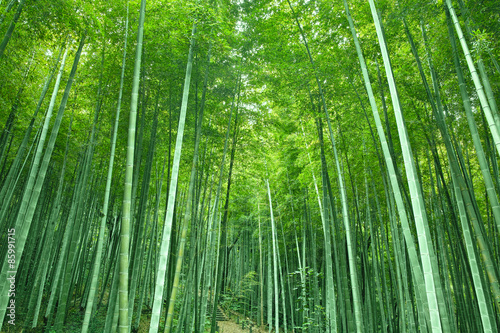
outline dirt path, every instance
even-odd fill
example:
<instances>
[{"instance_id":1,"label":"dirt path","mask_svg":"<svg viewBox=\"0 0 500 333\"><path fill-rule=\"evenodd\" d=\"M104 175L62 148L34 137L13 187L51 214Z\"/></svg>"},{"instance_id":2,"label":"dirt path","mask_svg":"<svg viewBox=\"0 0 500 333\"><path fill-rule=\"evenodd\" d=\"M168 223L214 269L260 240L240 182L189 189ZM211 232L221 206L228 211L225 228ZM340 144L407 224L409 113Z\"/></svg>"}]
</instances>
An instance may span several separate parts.
<instances>
[{"instance_id":1,"label":"dirt path","mask_svg":"<svg viewBox=\"0 0 500 333\"><path fill-rule=\"evenodd\" d=\"M218 325L220 328L220 332L218 333L248 333L250 332L249 328L243 329L242 330L241 325L239 325L232 321L220 321L219 320ZM252 333L266 333L266 331L255 327L252 327Z\"/></svg>"}]
</instances>

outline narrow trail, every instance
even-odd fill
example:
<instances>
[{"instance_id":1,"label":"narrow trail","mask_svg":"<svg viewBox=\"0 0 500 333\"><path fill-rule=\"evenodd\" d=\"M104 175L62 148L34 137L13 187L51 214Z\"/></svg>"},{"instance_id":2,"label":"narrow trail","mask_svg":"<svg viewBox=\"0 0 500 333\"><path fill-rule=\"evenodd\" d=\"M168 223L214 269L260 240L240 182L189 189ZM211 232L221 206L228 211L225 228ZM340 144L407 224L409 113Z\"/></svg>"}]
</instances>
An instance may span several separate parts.
<instances>
[{"instance_id":1,"label":"narrow trail","mask_svg":"<svg viewBox=\"0 0 500 333\"><path fill-rule=\"evenodd\" d=\"M248 327L244 329L241 328L241 324L236 324L236 322L232 321L217 321L218 325L220 329L219 333L248 333L251 331ZM254 333L266 333L266 331L257 327L253 326L251 332Z\"/></svg>"}]
</instances>

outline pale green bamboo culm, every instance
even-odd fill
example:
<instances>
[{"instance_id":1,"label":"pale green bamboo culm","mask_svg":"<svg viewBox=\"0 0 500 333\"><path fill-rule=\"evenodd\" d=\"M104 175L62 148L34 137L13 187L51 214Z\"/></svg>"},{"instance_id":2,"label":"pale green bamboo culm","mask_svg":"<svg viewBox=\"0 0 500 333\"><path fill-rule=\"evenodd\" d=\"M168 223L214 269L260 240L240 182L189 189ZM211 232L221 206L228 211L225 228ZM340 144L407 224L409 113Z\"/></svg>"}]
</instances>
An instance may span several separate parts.
<instances>
[{"instance_id":1,"label":"pale green bamboo culm","mask_svg":"<svg viewBox=\"0 0 500 333\"><path fill-rule=\"evenodd\" d=\"M111 143L111 147L106 185L104 197L104 201L102 211L103 215L101 221L96 251L97 251L96 257L94 263L93 273L89 295L87 301L85 315L82 327L82 333L88 332L97 286L101 262L104 240L105 227L107 219L111 184L112 178L117 136L123 87L124 79L128 30L128 5L127 8L127 16L125 26L124 49L123 54L119 93L115 118L115 122L113 132Z\"/></svg>"},{"instance_id":2,"label":"pale green bamboo culm","mask_svg":"<svg viewBox=\"0 0 500 333\"><path fill-rule=\"evenodd\" d=\"M181 152L182 154L182 146L186 116L190 82L191 78L192 62L194 42L194 38L192 38L189 52L182 100L173 162L170 186L165 220L163 230L160 252L160 256L156 273L156 281L151 319L149 332L154 333L158 332L164 288L166 270L168 261L173 219L177 189ZM196 34L196 24L193 25L192 36Z\"/></svg>"},{"instance_id":3,"label":"pale green bamboo culm","mask_svg":"<svg viewBox=\"0 0 500 333\"><path fill-rule=\"evenodd\" d=\"M21 207L18 213L15 226L16 231L19 235L16 244L16 266L14 270L17 272L23 253L26 242L35 211L55 144L70 91L76 72L78 64L85 40L85 34L81 39L79 47L75 57L71 71L51 133L48 143L42 158L43 143L38 145L36 154L37 156L34 160L27 186L23 195ZM7 260L4 260L1 273L1 295L3 296L0 300L0 328L4 318L8 300L7 294L8 286L6 277L7 271ZM45 136L47 132L51 114L54 106L57 93L57 89L55 89L49 107L50 115L48 111L44 125L45 129ZM63 64L61 66L60 75L62 75L63 68ZM38 163L42 162L39 169L38 168ZM60 77L58 73L58 78L60 83ZM63 58L63 63L66 55Z\"/></svg>"},{"instance_id":4,"label":"pale green bamboo culm","mask_svg":"<svg viewBox=\"0 0 500 333\"><path fill-rule=\"evenodd\" d=\"M322 169L323 208L324 212L323 214L324 218L323 224L325 252L325 268L326 272L325 276L326 292L325 290L327 321L327 332L337 332L337 320L336 315L337 309L336 302L336 298L334 286L333 266L332 259L332 234L331 227L332 225L331 218L334 207L332 206L331 195L331 189L324 149L323 130L322 122L319 118L317 121L318 133L320 145L320 154Z\"/></svg>"},{"instance_id":5,"label":"pale green bamboo culm","mask_svg":"<svg viewBox=\"0 0 500 333\"><path fill-rule=\"evenodd\" d=\"M192 206L194 194L195 179L197 170L199 145L201 134L201 128L203 113L203 108L200 112L199 119L197 119L197 127L193 160L189 185L186 208L182 223L181 229L180 242L177 259L171 295L167 312L167 316L164 333L170 333L172 327L172 323L174 312L174 307L177 293L179 286L180 276L184 254L188 228L192 215ZM191 77L193 60L193 52L195 44L196 24L193 24L190 48L189 47L188 61L186 73L182 106L187 109L187 102L189 94L189 89Z\"/></svg>"},{"instance_id":6,"label":"pale green bamboo culm","mask_svg":"<svg viewBox=\"0 0 500 333\"><path fill-rule=\"evenodd\" d=\"M468 94L462 69L459 61L456 44L451 27L454 23L458 33L460 27L451 16L449 9L444 12L446 12L448 24L449 39L452 47L453 57L459 83L461 97L467 117L469 127L478 159L478 160L485 183L486 190L492 209L498 232L500 232L500 208L497 195L493 183L486 157L482 145L472 110L471 101ZM461 38L460 42L465 52L467 45ZM467 62L471 73L474 68ZM474 83L477 87L476 83L478 80L474 79ZM484 103L484 97L483 99L481 103ZM489 123L491 121L487 118Z\"/></svg>"},{"instance_id":7,"label":"pale green bamboo culm","mask_svg":"<svg viewBox=\"0 0 500 333\"><path fill-rule=\"evenodd\" d=\"M274 287L275 311L275 326L276 332L279 332L279 310L278 303L279 298L278 285L278 271L277 256L276 251L277 253L277 247L275 233L275 226L273 208L270 189L269 185L269 181L270 180L266 179L266 187L268 195L269 203L270 214L272 237L272 242L273 264Z\"/></svg>"},{"instance_id":8,"label":"pale green bamboo culm","mask_svg":"<svg viewBox=\"0 0 500 333\"><path fill-rule=\"evenodd\" d=\"M407 248L412 271L422 304L417 302L417 306L423 308L422 310L426 313L426 320L430 320L428 313L428 304L426 294L424 279L420 262L419 262L414 239L409 225L406 210L400 188L394 162L392 158L386 136L382 124L373 92L366 64L357 35L352 18L350 14L348 5L346 0L344 0L344 4L359 60L365 85L376 126L377 131L382 148L383 156L384 156L391 186L394 196L403 231L403 233Z\"/></svg>"},{"instance_id":9,"label":"pale green bamboo culm","mask_svg":"<svg viewBox=\"0 0 500 333\"><path fill-rule=\"evenodd\" d=\"M470 221L475 230L476 237L484 262L484 266L491 284L491 290L498 303L500 297L500 293L495 264L491 258L492 256L485 240L484 233L481 227L481 216L477 214L476 210L471 209L471 202L477 205L474 192L467 188L466 183L471 183L468 176L459 171L459 163L457 159L461 156L460 149L455 150L450 137L445 120L445 114L443 105L441 101L438 79L432 60L432 55L427 40L425 29L425 24L421 24L423 38L427 52L427 58L429 65L434 90L434 94L431 94L427 82L425 84L435 117L444 142L450 163L450 167L455 175L454 181L460 189L462 198L466 203L465 205L470 215ZM480 306L481 317L486 317L485 310L490 310L491 304L484 300L486 295L480 296L483 292L484 288L478 285L478 280L473 278L478 300L482 297L483 300ZM496 323L490 319L488 323L484 321L483 326L484 331L496 331L496 329L488 326ZM478 265L476 260L471 261L471 270L473 270L473 265ZM414 53L419 64L420 62L415 48ZM421 71L424 82L426 81L422 71ZM420 63L418 67L421 69Z\"/></svg>"},{"instance_id":10,"label":"pale green bamboo culm","mask_svg":"<svg viewBox=\"0 0 500 333\"><path fill-rule=\"evenodd\" d=\"M358 333L364 332L364 328L360 290L358 280L354 244L353 246L349 217L349 210L347 200L347 196L344 183L343 174L340 164L340 159L338 155L329 113L327 106L318 72L310 51L305 34L289 0L287 0L288 3L296 22L309 58L311 65L313 68L316 81L321 99L323 109L328 126L328 130L329 138L333 148L340 194L342 207L342 216L346 233L347 248L349 264L349 272L351 280L356 329ZM336 323L333 327L336 328Z\"/></svg>"},{"instance_id":11,"label":"pale green bamboo culm","mask_svg":"<svg viewBox=\"0 0 500 333\"><path fill-rule=\"evenodd\" d=\"M209 225L211 225L212 232L215 234L215 230L219 229L218 240L215 242L215 235L211 237L216 245L211 247L210 252L210 258L215 257L213 261L215 261L215 270L213 286L215 287L215 293L213 296L213 303L217 303L217 289L219 285L219 268L221 260L221 251L217 251L215 249L220 249L221 229L220 218L218 222L217 216L219 205L220 195L222 187L224 168L228 148L229 136L231 128L232 115L235 109L235 101L238 84L240 77L238 79L232 100L227 128L225 136L224 145L219 171L219 180L216 191L214 202L209 218ZM215 332L216 324L216 317L212 314L211 325L211 332ZM212 313L215 314L217 307L212 306ZM217 254L213 255L215 250ZM217 229L216 225L220 225ZM209 265L213 267L213 264Z\"/></svg>"},{"instance_id":12,"label":"pale green bamboo culm","mask_svg":"<svg viewBox=\"0 0 500 333\"><path fill-rule=\"evenodd\" d=\"M464 53L465 57L480 103L486 117L497 152L500 154L500 131L496 123L486 95L477 72L468 46L459 23L457 16L450 0L446 0L446 4L450 14L457 34Z\"/></svg>"},{"instance_id":13,"label":"pale green bamboo culm","mask_svg":"<svg viewBox=\"0 0 500 333\"><path fill-rule=\"evenodd\" d=\"M129 122L127 148L123 202L120 238L119 263L120 263L118 297L119 295L119 333L129 333L128 300L129 250L130 231L132 184L133 171L136 125L138 97L143 41L146 0L141 0L141 2L137 40L134 69Z\"/></svg>"},{"instance_id":14,"label":"pale green bamboo culm","mask_svg":"<svg viewBox=\"0 0 500 333\"><path fill-rule=\"evenodd\" d=\"M0 191L0 202L2 203L0 206L0 221L4 221L4 217L8 210L11 199L16 186L20 169L22 170L21 165L27 146L38 113L41 108L42 104L54 75L56 75L59 62L64 51L66 42L64 42L61 47L52 69L48 75L33 116L20 146L18 149L16 156L10 168Z\"/></svg>"},{"instance_id":15,"label":"pale green bamboo culm","mask_svg":"<svg viewBox=\"0 0 500 333\"><path fill-rule=\"evenodd\" d=\"M441 320L436 293L436 284L440 281L434 281L434 277L433 266L431 261L435 259L434 251L422 194L408 135L394 79L388 51L378 14L373 0L369 0L372 16L374 21L388 81L400 139L404 162L406 169L412 204L414 213L424 277L428 302L431 326L433 333L442 332Z\"/></svg>"}]
</instances>

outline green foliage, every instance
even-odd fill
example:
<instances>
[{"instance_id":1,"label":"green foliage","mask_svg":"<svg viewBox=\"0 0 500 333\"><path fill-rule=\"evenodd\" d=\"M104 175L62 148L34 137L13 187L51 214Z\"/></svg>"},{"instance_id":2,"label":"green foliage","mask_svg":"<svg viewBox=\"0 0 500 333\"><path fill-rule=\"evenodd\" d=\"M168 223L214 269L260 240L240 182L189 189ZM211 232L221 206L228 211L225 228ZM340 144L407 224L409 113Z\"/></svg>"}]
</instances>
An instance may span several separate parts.
<instances>
[{"instance_id":1,"label":"green foliage","mask_svg":"<svg viewBox=\"0 0 500 333\"><path fill-rule=\"evenodd\" d=\"M248 318L312 332L327 331L325 324L333 314L337 315L337 331L355 331L354 309L360 304L365 331L430 331L420 253L427 245L436 248L434 278L443 284L438 298L440 314L445 313L458 332L482 332L481 316L499 323L498 260L500 253L498 193L500 189L498 162L498 116L494 104L500 94L500 13L498 1L450 1L458 17L449 34L444 1L376 1L386 42L379 41L368 1L348 1L361 53L357 54L342 1L310 0L291 1L293 12L286 1L228 1L224 0L174 1L147 0L140 76L136 77L137 123L131 176L131 237L144 261L129 266L129 276L136 276L135 306L150 310L156 279L166 211L170 209L173 222L163 297L170 299L182 227L186 215L185 256L179 272L179 293L173 307L173 329L189 331L195 323L200 331L211 324L202 308L212 301L216 284L217 248L230 247L222 305L238 312L247 311ZM32 317L36 307L51 327L60 304L56 291L62 289L56 270L67 278L68 312L63 330L70 331L80 324L90 288L91 267L99 267L93 315L105 317L113 287L122 205L126 164L128 117L122 116L118 124L116 154L107 213L102 210L123 56L125 60L122 112L130 110L140 1L129 1L130 23L126 32L127 2L94 0L27 0L0 62L0 197L1 204L0 241L6 241L6 230L16 221L27 183L54 81L49 86L15 173L7 180L44 85L63 41L69 43L68 59L74 59L78 42L86 30L87 38L48 168L27 238L19 273L19 309L30 307L31 314L19 313L19 318ZM193 22L198 28L193 55L191 86L185 107L185 129L175 202L166 208ZM239 116L228 209L226 243L218 238L228 182L229 157L221 163L233 95ZM204 117L199 148L200 160L191 198L187 194L205 74L208 70ZM327 138L323 147L326 168L322 168L316 121L326 121L322 98L327 106L338 157ZM7 32L20 2L7 0L0 2L0 39ZM419 243L415 216L428 216L428 241ZM326 299L327 278L332 283L337 307L331 310ZM390 95L385 65L391 68L397 92ZM455 33L460 26L470 52L463 52ZM158 120L155 150L149 153L156 111ZM133 322L148 327L150 318L133 313ZM357 274L361 302L355 302L352 292ZM391 60L384 65L380 45L386 45ZM412 205L411 193L421 192L421 206ZM443 116L439 123L432 105L440 102ZM269 194L272 198L275 229L272 236ZM63 70L61 85L65 86L70 70L68 63ZM74 244L71 263L66 263L68 251L64 244ZM94 142L89 140L99 106ZM98 225L105 212L108 218L102 232ZM101 255L96 255L97 239L103 240ZM396 97L400 102L401 115L394 114ZM358 65L359 54L364 57L366 72ZM103 318L91 316L89 329ZM90 147L94 151L90 164L85 167ZM459 51L454 54L451 39L455 38ZM477 297L480 284L484 284L484 296ZM55 101L56 109L61 102L62 88ZM421 69L412 51L421 55ZM473 82L474 65L481 71ZM303 44L306 38L313 64ZM234 113L228 137L233 136ZM265 179L269 179L270 193L266 193ZM325 236L325 220L332 233ZM242 89L235 95L239 76ZM338 194L343 182L345 199ZM374 120L373 105L381 118ZM218 183L222 185L214 207ZM114 321L111 305L108 323ZM319 209L328 199L329 209ZM352 254L346 244L351 236ZM98 95L100 77L104 85ZM367 95L368 80L373 93ZM456 80L460 68L464 77ZM72 230L65 242L65 230ZM330 256L332 269L326 267Z\"/></svg>"},{"instance_id":2,"label":"green foliage","mask_svg":"<svg viewBox=\"0 0 500 333\"><path fill-rule=\"evenodd\" d=\"M306 266L290 274L290 276L294 276L298 279L303 276L302 282L294 288L299 294L296 300L296 311L303 314L302 326L295 326L295 328L303 331L304 332L310 332L320 328L320 322L326 319L326 312L324 306L314 303L313 291L310 284L306 282L323 277L321 273L316 272L311 268Z\"/></svg>"},{"instance_id":3,"label":"green foliage","mask_svg":"<svg viewBox=\"0 0 500 333\"><path fill-rule=\"evenodd\" d=\"M242 313L250 304L250 300L251 296L255 291L255 287L259 285L258 274L254 271L249 271L242 277L234 291L233 289L227 288L225 294L222 295L222 299L221 304L225 309L230 309L234 311Z\"/></svg>"}]
</instances>

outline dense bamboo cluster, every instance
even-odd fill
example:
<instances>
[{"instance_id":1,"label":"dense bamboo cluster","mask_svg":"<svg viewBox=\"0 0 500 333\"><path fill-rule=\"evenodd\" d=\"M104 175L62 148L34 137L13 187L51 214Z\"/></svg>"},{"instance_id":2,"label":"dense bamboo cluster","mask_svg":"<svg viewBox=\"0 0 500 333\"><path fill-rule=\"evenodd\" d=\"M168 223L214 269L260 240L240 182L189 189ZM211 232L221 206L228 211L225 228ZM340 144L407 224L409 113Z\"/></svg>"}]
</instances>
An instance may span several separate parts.
<instances>
[{"instance_id":1,"label":"dense bamboo cluster","mask_svg":"<svg viewBox=\"0 0 500 333\"><path fill-rule=\"evenodd\" d=\"M500 116L495 98L500 94L500 10L495 1L347 1L178 1L137 0L130 3L74 0L56 3L46 0L0 0L0 122L0 302L0 332L219 332L220 313L241 325L242 331L297 332L498 332L500 328L500 213L499 192Z\"/></svg>"}]
</instances>

